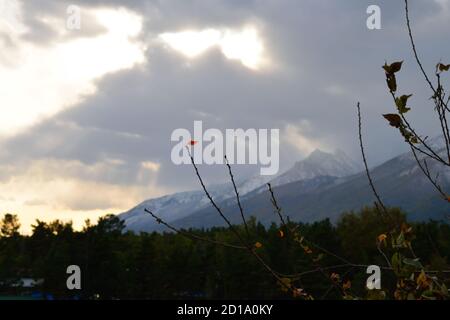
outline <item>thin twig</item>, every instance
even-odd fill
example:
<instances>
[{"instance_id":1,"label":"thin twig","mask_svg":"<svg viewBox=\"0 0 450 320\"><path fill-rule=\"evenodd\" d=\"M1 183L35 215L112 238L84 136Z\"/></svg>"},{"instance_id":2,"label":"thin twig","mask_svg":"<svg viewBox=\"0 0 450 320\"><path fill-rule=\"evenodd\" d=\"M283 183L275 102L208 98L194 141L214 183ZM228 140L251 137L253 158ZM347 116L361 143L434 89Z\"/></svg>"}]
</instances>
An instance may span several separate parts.
<instances>
[{"instance_id":1,"label":"thin twig","mask_svg":"<svg viewBox=\"0 0 450 320\"><path fill-rule=\"evenodd\" d=\"M413 53L417 64L430 88L431 88L439 116L439 119L445 140L446 147L447 151L448 162L444 161L440 156L435 153L429 148L425 142L420 140L420 136L414 132L409 124L406 120L402 114L403 119L409 128L412 132L428 150L432 151L432 152L435 157L431 157L436 160L436 158L445 165L450 166L450 134L445 113L449 110L448 106L448 102L450 99L445 102L442 93L443 90L440 83L440 76L437 69L436 74L438 81L438 85L437 89L435 88L427 74L419 57L415 43L411 26L409 11L409 5L408 0L405 0L405 12L407 28L410 41ZM423 153L423 150L413 147L418 151Z\"/></svg>"},{"instance_id":2,"label":"thin twig","mask_svg":"<svg viewBox=\"0 0 450 320\"><path fill-rule=\"evenodd\" d=\"M289 291L294 292L295 289L285 283L275 270L272 269L259 254L255 252L255 247L250 245L243 239L239 233L233 226L226 216L225 216L220 208L215 202L206 187L200 174L196 164L190 151L188 147L186 147L197 177L202 187L205 194L215 209L226 223L230 229L237 237L242 244L245 245L250 254L254 256L267 271L284 287Z\"/></svg>"},{"instance_id":3,"label":"thin twig","mask_svg":"<svg viewBox=\"0 0 450 320\"><path fill-rule=\"evenodd\" d=\"M343 268L349 267L356 268L367 268L371 265L362 264L344 263L346 264L341 264L329 266L321 267L322 271L324 271ZM307 275L315 273L321 271L317 268L314 269L310 270L309 270L294 274L286 275L287 274L281 275L287 278L300 278ZM393 270L392 267L383 267L382 265L381 269L386 270Z\"/></svg>"},{"instance_id":4,"label":"thin twig","mask_svg":"<svg viewBox=\"0 0 450 320\"><path fill-rule=\"evenodd\" d=\"M191 239L202 241L231 248L238 249L247 249L247 247L236 245L231 244L211 239L198 236L192 233L181 230L174 227L157 216L151 211L145 208L145 212L151 215L158 223L162 224L168 228L169 229L179 234Z\"/></svg>"},{"instance_id":5,"label":"thin twig","mask_svg":"<svg viewBox=\"0 0 450 320\"><path fill-rule=\"evenodd\" d=\"M377 248L378 252L382 255L386 262L389 268L392 269L392 266L390 261L386 255L381 248L380 244L377 244Z\"/></svg>"},{"instance_id":6,"label":"thin twig","mask_svg":"<svg viewBox=\"0 0 450 320\"><path fill-rule=\"evenodd\" d=\"M442 103L445 96L445 93L443 88L441 84L441 79L440 74L436 71L436 75L438 83L439 96L438 97L434 96L434 100L437 111L439 115L439 119L441 126L442 132L444 137L448 160L450 166L450 133L446 116L447 109L445 107Z\"/></svg>"},{"instance_id":7,"label":"thin twig","mask_svg":"<svg viewBox=\"0 0 450 320\"><path fill-rule=\"evenodd\" d=\"M241 204L240 197L231 168L227 156L225 155L224 157L226 165L228 169L230 178L233 186L238 206L240 212L241 218L243 222L247 237L249 241L250 237L248 226L245 217L243 208Z\"/></svg>"},{"instance_id":8,"label":"thin twig","mask_svg":"<svg viewBox=\"0 0 450 320\"><path fill-rule=\"evenodd\" d=\"M232 232L234 233L241 243L245 244L246 243L238 232L231 223L230 221L224 214L213 199L211 195L207 189L205 184L203 181L193 157L188 147L185 148L187 149L190 159L195 171L195 173L201 185L203 190L209 201L210 202L221 217L226 223Z\"/></svg>"},{"instance_id":9,"label":"thin twig","mask_svg":"<svg viewBox=\"0 0 450 320\"><path fill-rule=\"evenodd\" d=\"M418 54L413 36L410 20L409 13L409 9L408 0L405 0L405 8L406 20L408 31L409 36L412 48L415 58L416 61L421 71L424 76L426 81L430 87L434 94L436 94L436 90L433 85L424 69Z\"/></svg>"},{"instance_id":10,"label":"thin twig","mask_svg":"<svg viewBox=\"0 0 450 320\"><path fill-rule=\"evenodd\" d=\"M287 226L280 208L278 204L271 185L272 184L268 183L267 184L271 197L271 202L275 209L275 211L277 214L281 222L283 227L287 229Z\"/></svg>"},{"instance_id":11,"label":"thin twig","mask_svg":"<svg viewBox=\"0 0 450 320\"><path fill-rule=\"evenodd\" d=\"M359 137L360 147L367 177L371 188L376 198L378 203L381 207L384 214L388 216L388 212L382 200L375 187L370 173L365 154L363 141L362 134L362 120L360 106L360 102L358 102L357 105L358 115L358 119Z\"/></svg>"},{"instance_id":12,"label":"thin twig","mask_svg":"<svg viewBox=\"0 0 450 320\"><path fill-rule=\"evenodd\" d=\"M427 178L431 183L433 186L443 198L443 199L447 200L447 196L446 194L442 189L442 188L437 181L436 181L432 178L431 173L428 167L428 165L425 159L424 158L424 163L422 164L414 148L411 148L412 153L417 164L420 169Z\"/></svg>"},{"instance_id":13,"label":"thin twig","mask_svg":"<svg viewBox=\"0 0 450 320\"><path fill-rule=\"evenodd\" d=\"M321 298L321 300L325 300L325 299L331 291L331 290L336 287L333 285L332 284L329 288ZM344 277L354 269L354 267L351 267L341 276ZM342 292L341 290L338 291Z\"/></svg>"},{"instance_id":14,"label":"thin twig","mask_svg":"<svg viewBox=\"0 0 450 320\"><path fill-rule=\"evenodd\" d=\"M272 205L274 206L275 210L279 217L283 228L290 233L291 236L296 234L296 230L290 229L288 225L286 224L280 207L279 206L277 201L270 183L267 183L270 192ZM342 261L347 264L353 264L345 259L331 252L312 242L307 240L302 237L302 242L305 241L310 245L325 253L338 259ZM329 280L333 286L335 286L338 290L342 290L342 288L338 287L336 283L330 277L325 271L322 267L318 266L315 270L323 275L325 279ZM307 255L313 264L316 262L308 255ZM294 235L294 240L296 237ZM288 220L289 223L289 217Z\"/></svg>"},{"instance_id":15,"label":"thin twig","mask_svg":"<svg viewBox=\"0 0 450 320\"><path fill-rule=\"evenodd\" d=\"M295 233L298 228L298 226L294 229L288 227L288 226L285 222L280 206L279 206L275 196L274 192L270 183L267 184L271 197L271 201L275 209L275 211L278 215L280 220L283 227L292 234L296 234ZM329 255L334 257L344 263L348 265L353 265L351 262L344 258L337 255L315 243L307 239L303 239L303 241L307 242L308 244L325 253Z\"/></svg>"},{"instance_id":16,"label":"thin twig","mask_svg":"<svg viewBox=\"0 0 450 320\"><path fill-rule=\"evenodd\" d=\"M406 21L408 32L408 33L410 40L415 59L426 81L430 87L434 95L435 96L439 96L441 104L448 110L448 100L446 103L440 96L437 91L441 89L439 85L437 90L435 88L427 74L419 57L418 52L416 48L415 41L413 35L409 13L409 5L408 0L405 0L405 9Z\"/></svg>"}]
</instances>

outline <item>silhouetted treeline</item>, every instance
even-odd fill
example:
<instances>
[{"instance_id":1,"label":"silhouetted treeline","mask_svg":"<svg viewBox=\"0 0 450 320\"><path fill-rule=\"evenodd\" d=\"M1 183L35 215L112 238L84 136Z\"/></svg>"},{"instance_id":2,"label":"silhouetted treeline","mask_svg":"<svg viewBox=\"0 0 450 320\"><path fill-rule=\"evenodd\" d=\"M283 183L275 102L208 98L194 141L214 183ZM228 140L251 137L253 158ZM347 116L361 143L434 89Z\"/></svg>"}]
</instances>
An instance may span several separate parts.
<instances>
[{"instance_id":1,"label":"silhouetted treeline","mask_svg":"<svg viewBox=\"0 0 450 320\"><path fill-rule=\"evenodd\" d=\"M0 241L0 296L28 294L32 291L56 298L110 299L239 298L288 298L275 281L250 254L244 251L235 250L206 242L190 240L179 234L171 233L140 233L124 232L124 224L116 217L111 215L101 218L96 225L86 224L82 231L74 231L71 224L57 221L50 223L37 221L30 236L18 234L18 221L14 216L6 215L1 224ZM375 210L368 208L359 213L346 213L335 226L327 220L309 224L294 224L308 240L355 263L386 265L376 246L377 236L387 231ZM286 236L280 236L280 228L274 224L267 228L253 220L249 221L249 229L254 241L263 244L258 250L276 271L288 274L300 273L321 267L341 264L334 257L325 254L318 265L313 265L305 252ZM450 255L450 226L444 222L411 223L415 234L414 247L415 253L428 268L438 270L448 268L447 262ZM300 278L302 285L311 294L320 298L325 292L328 298L340 296L330 288L329 281L319 272L313 272ZM354 291L363 292L367 276L364 268L347 268L341 269L337 268L333 271L352 281ZM189 230L203 237L237 244L232 232L225 228L215 228L210 230ZM82 273L82 291L69 291L66 287L66 270L69 265L79 265ZM44 279L43 285L26 289L16 284L23 278ZM392 277L387 270L382 277L382 286L391 286ZM392 210L399 220L405 220L404 215L397 210Z\"/></svg>"}]
</instances>

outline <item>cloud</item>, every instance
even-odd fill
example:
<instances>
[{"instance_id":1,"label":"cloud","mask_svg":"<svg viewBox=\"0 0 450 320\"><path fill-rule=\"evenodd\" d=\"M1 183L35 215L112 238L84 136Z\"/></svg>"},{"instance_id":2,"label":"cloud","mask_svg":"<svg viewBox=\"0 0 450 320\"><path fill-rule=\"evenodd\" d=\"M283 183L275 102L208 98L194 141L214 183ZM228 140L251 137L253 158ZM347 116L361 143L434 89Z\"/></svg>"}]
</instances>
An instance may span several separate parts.
<instances>
[{"instance_id":1,"label":"cloud","mask_svg":"<svg viewBox=\"0 0 450 320\"><path fill-rule=\"evenodd\" d=\"M447 10L449 10L450 8L450 1L448 0L436 0L434 1L440 5L442 9Z\"/></svg>"},{"instance_id":2,"label":"cloud","mask_svg":"<svg viewBox=\"0 0 450 320\"><path fill-rule=\"evenodd\" d=\"M223 30L209 29L198 31L186 31L163 33L159 35L160 39L174 49L180 52L189 58L194 58L202 54L213 47L218 47L227 59L240 61L246 67L255 70L260 69L264 63L268 64L267 57L264 57L264 47L257 30L252 26L247 26L240 30L235 30L227 29Z\"/></svg>"},{"instance_id":3,"label":"cloud","mask_svg":"<svg viewBox=\"0 0 450 320\"><path fill-rule=\"evenodd\" d=\"M284 128L283 132L284 140L289 144L293 146L298 152L300 156L306 156L312 152L317 149L328 150L329 148L326 144L316 139L307 137L306 131L311 130L309 123L305 121L299 125L289 124Z\"/></svg>"},{"instance_id":4,"label":"cloud","mask_svg":"<svg viewBox=\"0 0 450 320\"><path fill-rule=\"evenodd\" d=\"M47 205L47 202L43 201L44 200L34 199L30 199L32 200L28 200L24 202L24 205L27 206L43 206Z\"/></svg>"},{"instance_id":5,"label":"cloud","mask_svg":"<svg viewBox=\"0 0 450 320\"><path fill-rule=\"evenodd\" d=\"M119 10L111 9L99 9L88 12L96 18L98 24L104 27L108 31L98 36L66 40L47 46L41 46L19 39L27 31L27 26L23 25L21 6L14 0L10 10L12 18L8 19L12 28L10 35L11 41L16 45L11 48L7 43L0 43L0 52L9 59L0 61L0 85L1 89L0 102L0 111L3 115L0 119L0 134L10 135L38 121L51 116L68 107L75 105L90 95L94 95L97 89L95 80L109 73L133 67L135 64L144 62L142 43L136 42L131 39L140 33L142 22L139 16L123 9ZM65 26L65 19L47 19L46 22L65 33L71 32L60 26Z\"/></svg>"},{"instance_id":6,"label":"cloud","mask_svg":"<svg viewBox=\"0 0 450 320\"><path fill-rule=\"evenodd\" d=\"M155 175L146 175L146 180L133 186L127 186L113 183L114 178L109 177L122 174L119 167L123 165L120 161L114 160L88 165L75 161L69 161L48 159L32 161L23 167L16 167L11 171L8 179L0 181L0 192L2 196L2 211L18 213L24 225L24 230L28 231L33 220L37 218L45 220L60 218L73 221L76 227L80 227L86 218L94 219L102 215L124 211L140 202L141 198L160 196L169 191L155 185Z\"/></svg>"},{"instance_id":7,"label":"cloud","mask_svg":"<svg viewBox=\"0 0 450 320\"><path fill-rule=\"evenodd\" d=\"M326 87L324 91L329 94L333 96L345 96L349 94L348 90L346 88L339 84L333 84L327 87Z\"/></svg>"},{"instance_id":8,"label":"cloud","mask_svg":"<svg viewBox=\"0 0 450 320\"><path fill-rule=\"evenodd\" d=\"M28 225L35 217L76 219L78 225L86 218L110 212L118 213L147 198L170 192L199 188L191 166L175 166L170 160L170 134L177 128L192 129L194 120L203 120L205 128L281 128L281 170L290 166L315 148L341 149L359 156L355 108L357 100L362 103L366 150L372 164L399 153L404 141L387 126L381 114L393 111L392 101L386 90L381 67L385 60L406 60L398 81L407 93L413 92L411 117L421 121L423 133L432 136L436 131L426 106L430 95L413 61L404 25L403 3L389 0L379 1L382 11L382 31L369 31L366 27L366 9L371 1L351 0L343 2L321 0L239 1L120 1L78 0L82 13L82 30L66 33L58 27L66 16L67 1L22 1L21 21L26 30L18 34L0 33L0 62L2 70L0 74L0 107L9 136L0 138L0 193L12 201L0 200L2 210L20 212ZM435 30L448 30L450 20L436 19L431 26L428 22L441 15L439 2L419 1L410 4L418 43L426 67L432 68L441 57L450 57L450 45L435 34ZM270 59L270 67L262 67L256 72L250 68L245 57L223 48L226 30L239 34L249 24L258 32L251 38L263 44L265 57ZM214 41L194 47L192 55L199 54L194 58L187 58L160 40L159 35L176 35L185 30L195 31L184 42L190 42L191 36L203 38L205 30L217 30L211 33ZM218 166L201 166L200 170L210 184L226 180L226 169ZM236 166L236 175L242 177L257 172L258 167ZM77 61L74 65L64 63L57 56ZM98 19L101 12L109 12L112 16L104 15L105 20ZM37 198L43 204L31 206Z\"/></svg>"},{"instance_id":9,"label":"cloud","mask_svg":"<svg viewBox=\"0 0 450 320\"><path fill-rule=\"evenodd\" d=\"M142 168L148 170L152 172L158 172L160 168L160 164L150 161L146 161L141 163Z\"/></svg>"}]
</instances>

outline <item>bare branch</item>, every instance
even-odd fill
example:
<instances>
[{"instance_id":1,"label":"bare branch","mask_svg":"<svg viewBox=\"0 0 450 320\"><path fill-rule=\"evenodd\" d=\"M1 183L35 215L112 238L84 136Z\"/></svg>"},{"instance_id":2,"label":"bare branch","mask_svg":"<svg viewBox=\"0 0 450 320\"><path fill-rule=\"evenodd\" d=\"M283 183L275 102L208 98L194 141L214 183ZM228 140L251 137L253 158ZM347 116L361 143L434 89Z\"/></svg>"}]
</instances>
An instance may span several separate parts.
<instances>
[{"instance_id":1,"label":"bare branch","mask_svg":"<svg viewBox=\"0 0 450 320\"><path fill-rule=\"evenodd\" d=\"M378 211L381 213L381 212L385 214L386 215L388 215L388 212L375 187L371 176L370 173L365 154L362 135L362 122L360 106L360 102L358 102L357 105L358 115L358 119L359 137L360 147L367 177L371 188L377 200L377 204L381 207L382 211Z\"/></svg>"},{"instance_id":2,"label":"bare branch","mask_svg":"<svg viewBox=\"0 0 450 320\"><path fill-rule=\"evenodd\" d=\"M271 201L279 217L283 227L293 235L297 232L299 226L298 225L295 229L289 228L285 222L281 209L279 206L277 201L273 190L270 183L267 183L271 197ZM303 238L303 240L313 247L335 258L348 265L353 265L353 263L352 263L346 259L336 254L307 239Z\"/></svg>"},{"instance_id":3,"label":"bare branch","mask_svg":"<svg viewBox=\"0 0 450 320\"><path fill-rule=\"evenodd\" d=\"M187 150L193 166L195 170L196 175L200 183L205 194L210 202L221 217L226 223L232 232L234 233L241 243L246 244L246 243L243 239L239 233L234 227L229 220L223 213L221 209L218 206L207 189L200 174L196 164L190 151L188 147L186 147Z\"/></svg>"},{"instance_id":4,"label":"bare branch","mask_svg":"<svg viewBox=\"0 0 450 320\"><path fill-rule=\"evenodd\" d=\"M412 48L415 58L416 61L421 71L424 76L426 81L430 87L434 94L436 94L436 90L433 85L424 69L424 68L418 55L418 54L413 36L410 20L409 11L409 7L408 0L405 0L405 6L406 22L409 36Z\"/></svg>"},{"instance_id":5,"label":"bare branch","mask_svg":"<svg viewBox=\"0 0 450 320\"><path fill-rule=\"evenodd\" d=\"M271 185L270 183L267 184L271 197L271 202L274 207L276 212L278 215L283 227L287 230L287 228L281 209L278 204Z\"/></svg>"},{"instance_id":6,"label":"bare branch","mask_svg":"<svg viewBox=\"0 0 450 320\"><path fill-rule=\"evenodd\" d=\"M443 105L443 100L445 97L445 93L443 88L441 84L441 79L440 74L436 71L436 75L438 83L438 98L434 95L433 97L438 114L442 132L445 140L445 145L447 153L448 160L450 165L450 133L446 116L446 113L448 110L447 106Z\"/></svg>"},{"instance_id":7,"label":"bare branch","mask_svg":"<svg viewBox=\"0 0 450 320\"><path fill-rule=\"evenodd\" d=\"M235 181L234 176L232 172L231 167L228 160L226 154L225 157L225 162L228 169L230 178L233 186L236 198L237 203L239 208L240 213L245 229L248 240L250 237L250 236L247 223L245 217L243 209L241 204L240 197Z\"/></svg>"},{"instance_id":8,"label":"bare branch","mask_svg":"<svg viewBox=\"0 0 450 320\"><path fill-rule=\"evenodd\" d=\"M389 268L392 268L392 266L389 259L387 257L383 250L382 251L381 246L379 242L377 245L377 249L380 254L382 255L386 262Z\"/></svg>"},{"instance_id":9,"label":"bare branch","mask_svg":"<svg viewBox=\"0 0 450 320\"><path fill-rule=\"evenodd\" d=\"M196 240L207 242L213 244L236 249L248 249L246 248L248 247L235 245L211 239L198 236L192 233L183 231L183 230L178 229L169 224L157 216L151 211L147 209L144 209L146 213L150 214L158 223L162 224L168 228L169 229L179 234L191 239Z\"/></svg>"},{"instance_id":10,"label":"bare branch","mask_svg":"<svg viewBox=\"0 0 450 320\"><path fill-rule=\"evenodd\" d=\"M443 199L447 200L447 196L445 192L444 192L442 188L437 181L437 179L433 179L427 163L425 159L423 161L423 165L421 162L414 148L411 148L413 155L418 166L423 173L431 183L433 186L443 198Z\"/></svg>"},{"instance_id":11,"label":"bare branch","mask_svg":"<svg viewBox=\"0 0 450 320\"><path fill-rule=\"evenodd\" d=\"M294 292L296 288L293 288L284 282L277 272L270 267L259 254L255 251L255 247L250 245L243 239L239 233L233 226L226 216L225 216L220 208L215 202L206 187L201 176L190 151L188 147L186 147L197 177L208 199L215 209L226 223L230 229L237 237L242 244L245 245L250 254L254 256L267 271L276 279L278 283L284 287L290 292Z\"/></svg>"}]
</instances>

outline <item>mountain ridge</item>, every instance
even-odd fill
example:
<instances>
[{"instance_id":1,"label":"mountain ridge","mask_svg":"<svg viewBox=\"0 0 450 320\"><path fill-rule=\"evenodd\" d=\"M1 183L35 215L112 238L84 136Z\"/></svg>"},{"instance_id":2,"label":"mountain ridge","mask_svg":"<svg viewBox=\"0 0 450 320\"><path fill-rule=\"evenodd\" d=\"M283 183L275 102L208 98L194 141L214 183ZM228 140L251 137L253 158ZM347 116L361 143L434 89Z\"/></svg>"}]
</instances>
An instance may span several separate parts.
<instances>
[{"instance_id":1,"label":"mountain ridge","mask_svg":"<svg viewBox=\"0 0 450 320\"><path fill-rule=\"evenodd\" d=\"M302 180L308 181L317 177L332 176L342 177L354 173L358 171L357 165L344 152L339 150L334 153L329 153L316 149L304 159L295 163L290 169L275 177L257 175L236 184L242 199L247 199L266 190L266 183L269 182L274 186L278 186ZM153 231L161 229L154 219L144 212L145 207L152 210L162 219L167 222L181 221L194 213L204 209L208 210L209 202L202 190L196 190L185 192L177 193L153 199L146 200L130 210L119 215L120 218L125 221L126 228L137 232L142 231ZM230 206L235 202L234 191L230 182L225 184L217 185L207 187L216 202L226 206Z\"/></svg>"},{"instance_id":2,"label":"mountain ridge","mask_svg":"<svg viewBox=\"0 0 450 320\"><path fill-rule=\"evenodd\" d=\"M364 171L354 175L343 177L336 177L322 176L307 180L303 180L278 186L274 188L277 201L284 213L294 221L311 222L329 218L332 222L336 222L343 212L355 211L367 206L373 205L375 199ZM402 208L412 221L422 221L431 219L438 220L446 220L450 211L445 205L444 201L421 171L411 153L404 153L385 162L371 170L372 179L386 206ZM265 191L245 199L242 204L248 215L255 215L260 222L267 225L277 220L270 202L270 194ZM198 227L197 219L201 216L202 227L209 227L217 225L223 226L223 223L214 211L209 208L204 208L183 219L175 221L174 225L178 227ZM431 172L440 173L440 183L444 190L450 190L450 169L434 161L428 165ZM231 206L226 206L221 209L233 223L240 223L240 218L235 207Z\"/></svg>"}]
</instances>

